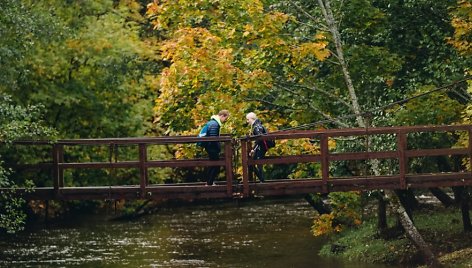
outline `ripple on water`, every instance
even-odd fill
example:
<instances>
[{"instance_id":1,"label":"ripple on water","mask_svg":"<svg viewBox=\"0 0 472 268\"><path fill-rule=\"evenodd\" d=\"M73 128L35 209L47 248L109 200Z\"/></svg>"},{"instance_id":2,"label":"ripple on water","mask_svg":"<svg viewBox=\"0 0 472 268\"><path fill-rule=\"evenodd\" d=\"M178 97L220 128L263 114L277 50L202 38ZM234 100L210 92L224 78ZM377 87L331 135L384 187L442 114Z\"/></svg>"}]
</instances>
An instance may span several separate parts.
<instances>
[{"instance_id":1,"label":"ripple on water","mask_svg":"<svg viewBox=\"0 0 472 268\"><path fill-rule=\"evenodd\" d=\"M28 231L0 240L0 267L67 267L71 266L90 267L104 266L111 267L287 267L312 267L315 262L321 267L346 267L339 263L327 262L315 256L321 242L310 235L313 211L304 201L269 201L242 203L239 207L233 204L192 206L181 208L162 209L156 214L135 221L125 222L112 222L102 215L92 216L81 216L58 225Z\"/></svg>"}]
</instances>

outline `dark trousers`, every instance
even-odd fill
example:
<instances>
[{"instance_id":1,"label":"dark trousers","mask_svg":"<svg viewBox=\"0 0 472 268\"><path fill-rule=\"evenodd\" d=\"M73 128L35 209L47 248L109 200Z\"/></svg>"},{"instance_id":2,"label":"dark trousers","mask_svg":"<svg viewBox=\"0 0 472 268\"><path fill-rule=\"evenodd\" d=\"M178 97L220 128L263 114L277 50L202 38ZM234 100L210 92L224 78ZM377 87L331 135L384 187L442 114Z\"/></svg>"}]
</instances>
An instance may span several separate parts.
<instances>
[{"instance_id":1,"label":"dark trousers","mask_svg":"<svg viewBox=\"0 0 472 268\"><path fill-rule=\"evenodd\" d=\"M261 165L250 166L250 172L254 171L259 180L259 181L264 182L263 166ZM253 160L258 160L264 158L265 154L266 154L266 150L264 150L258 147L255 151L253 156Z\"/></svg>"},{"instance_id":2,"label":"dark trousers","mask_svg":"<svg viewBox=\"0 0 472 268\"><path fill-rule=\"evenodd\" d=\"M207 180L207 185L212 185L218 175L220 170L220 166L211 166L209 167L208 167L206 172ZM215 161L219 160L219 155L220 151L212 148L207 148L206 150L208 154L210 160L214 160Z\"/></svg>"}]
</instances>

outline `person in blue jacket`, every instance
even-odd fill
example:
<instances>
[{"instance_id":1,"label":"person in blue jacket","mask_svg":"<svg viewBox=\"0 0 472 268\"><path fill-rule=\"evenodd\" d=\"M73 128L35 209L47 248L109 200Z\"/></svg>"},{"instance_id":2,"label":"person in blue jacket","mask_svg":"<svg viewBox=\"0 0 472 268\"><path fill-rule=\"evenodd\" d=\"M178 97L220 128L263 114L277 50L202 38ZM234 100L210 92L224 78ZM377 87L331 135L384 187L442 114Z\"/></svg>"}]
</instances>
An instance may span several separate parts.
<instances>
[{"instance_id":1,"label":"person in blue jacket","mask_svg":"<svg viewBox=\"0 0 472 268\"><path fill-rule=\"evenodd\" d=\"M230 115L228 110L221 110L217 115L213 115L210 120L207 124L207 130L205 136L209 137L220 136L220 128L224 122L228 119L229 115ZM221 144L217 141L210 141L205 143L204 147L208 155L210 160L219 160L220 150L221 152ZM207 181L206 185L215 185L214 182L218 175L220 168L219 166L212 166L208 167L207 174Z\"/></svg>"}]
</instances>

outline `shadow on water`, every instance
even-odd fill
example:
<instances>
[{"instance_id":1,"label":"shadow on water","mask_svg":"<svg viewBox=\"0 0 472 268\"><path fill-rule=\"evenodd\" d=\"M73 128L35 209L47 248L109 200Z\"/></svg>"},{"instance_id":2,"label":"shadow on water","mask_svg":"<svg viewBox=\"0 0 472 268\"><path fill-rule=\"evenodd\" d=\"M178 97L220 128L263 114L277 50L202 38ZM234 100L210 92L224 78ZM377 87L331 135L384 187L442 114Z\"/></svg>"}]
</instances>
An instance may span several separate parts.
<instances>
[{"instance_id":1,"label":"shadow on water","mask_svg":"<svg viewBox=\"0 0 472 268\"><path fill-rule=\"evenodd\" d=\"M317 253L325 241L311 236L310 229L314 212L305 200L261 200L243 203L239 206L235 203L211 205L203 205L163 209L157 214L131 221L124 222L108 221L110 215L80 215L52 225L40 226L13 236L2 237L0 241L0 267L7 267L234 267L347 267L351 268L366 267L387 267L385 266L348 262L318 257Z\"/></svg>"}]
</instances>

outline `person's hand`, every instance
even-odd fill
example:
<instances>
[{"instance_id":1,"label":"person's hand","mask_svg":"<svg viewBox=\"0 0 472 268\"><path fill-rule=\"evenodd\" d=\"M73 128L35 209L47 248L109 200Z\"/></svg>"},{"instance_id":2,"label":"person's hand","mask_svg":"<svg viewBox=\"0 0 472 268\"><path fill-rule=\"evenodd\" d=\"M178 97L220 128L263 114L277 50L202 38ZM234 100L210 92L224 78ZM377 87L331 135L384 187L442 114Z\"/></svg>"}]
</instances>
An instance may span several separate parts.
<instances>
[{"instance_id":1,"label":"person's hand","mask_svg":"<svg viewBox=\"0 0 472 268\"><path fill-rule=\"evenodd\" d=\"M249 156L251 156L251 158L254 154L254 150L252 150L249 152Z\"/></svg>"}]
</instances>

